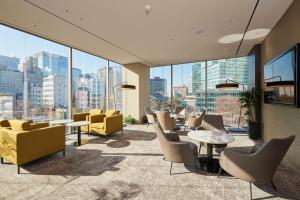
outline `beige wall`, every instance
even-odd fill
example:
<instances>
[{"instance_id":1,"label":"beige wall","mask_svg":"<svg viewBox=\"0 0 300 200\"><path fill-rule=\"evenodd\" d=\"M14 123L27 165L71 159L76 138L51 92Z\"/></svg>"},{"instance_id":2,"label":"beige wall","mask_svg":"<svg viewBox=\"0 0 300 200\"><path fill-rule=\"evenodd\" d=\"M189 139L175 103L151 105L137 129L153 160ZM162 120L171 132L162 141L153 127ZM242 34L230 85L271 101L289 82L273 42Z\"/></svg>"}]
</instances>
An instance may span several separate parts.
<instances>
[{"instance_id":1,"label":"beige wall","mask_svg":"<svg viewBox=\"0 0 300 200\"><path fill-rule=\"evenodd\" d=\"M149 105L150 102L149 97L150 99L149 90L149 86L150 68L147 66L140 63L131 63L133 64L128 64L124 65L122 73L122 79L123 81L127 81L128 84L132 84L136 86L136 90L125 90L124 89L122 101L123 99L123 115L125 116L129 115L133 116L137 120L141 121L143 116L145 115L144 111L144 107Z\"/></svg>"},{"instance_id":2,"label":"beige wall","mask_svg":"<svg viewBox=\"0 0 300 200\"><path fill-rule=\"evenodd\" d=\"M270 104L263 104L263 135L264 139L267 139L275 137L284 137L288 136L292 134L296 135L296 138L290 149L287 154L286 159L300 171L300 108L285 106L276 105ZM300 42L300 1L295 1L295 2L281 19L262 44L262 63L263 65L276 56L294 45Z\"/></svg>"}]
</instances>

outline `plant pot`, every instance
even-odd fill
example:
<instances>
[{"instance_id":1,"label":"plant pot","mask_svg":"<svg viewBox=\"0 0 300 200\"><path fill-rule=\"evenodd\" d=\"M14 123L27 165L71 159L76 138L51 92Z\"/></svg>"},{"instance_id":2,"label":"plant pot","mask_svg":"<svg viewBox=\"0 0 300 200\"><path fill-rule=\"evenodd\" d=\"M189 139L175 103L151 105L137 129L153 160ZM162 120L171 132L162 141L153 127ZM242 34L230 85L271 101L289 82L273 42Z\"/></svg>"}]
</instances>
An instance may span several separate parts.
<instances>
[{"instance_id":1,"label":"plant pot","mask_svg":"<svg viewBox=\"0 0 300 200\"><path fill-rule=\"evenodd\" d=\"M261 123L259 122L249 122L248 125L248 130L249 138L252 139L256 140L260 138L261 136Z\"/></svg>"}]
</instances>

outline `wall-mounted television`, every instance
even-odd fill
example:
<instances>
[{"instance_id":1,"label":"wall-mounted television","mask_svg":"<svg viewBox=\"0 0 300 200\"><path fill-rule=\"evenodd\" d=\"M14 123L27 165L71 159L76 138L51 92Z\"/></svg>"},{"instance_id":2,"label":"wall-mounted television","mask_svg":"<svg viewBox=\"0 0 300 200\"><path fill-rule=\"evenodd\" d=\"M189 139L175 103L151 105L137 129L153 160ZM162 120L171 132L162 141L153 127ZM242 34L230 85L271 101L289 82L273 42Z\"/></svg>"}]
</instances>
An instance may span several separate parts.
<instances>
[{"instance_id":1,"label":"wall-mounted television","mask_svg":"<svg viewBox=\"0 0 300 200\"><path fill-rule=\"evenodd\" d=\"M293 47L278 56L269 62L264 66L264 103L272 103L290 105L298 107L300 106L300 88L299 84L300 78L300 55L299 57L300 49L300 45L298 44Z\"/></svg>"}]
</instances>

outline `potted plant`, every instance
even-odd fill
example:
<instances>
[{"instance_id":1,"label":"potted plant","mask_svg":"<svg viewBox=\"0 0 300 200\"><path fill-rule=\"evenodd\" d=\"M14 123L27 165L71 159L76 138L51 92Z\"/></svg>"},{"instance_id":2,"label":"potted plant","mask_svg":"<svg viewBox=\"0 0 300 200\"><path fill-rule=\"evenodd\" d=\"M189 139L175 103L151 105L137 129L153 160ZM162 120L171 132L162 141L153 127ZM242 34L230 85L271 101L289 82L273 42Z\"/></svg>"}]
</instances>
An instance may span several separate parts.
<instances>
[{"instance_id":1,"label":"potted plant","mask_svg":"<svg viewBox=\"0 0 300 200\"><path fill-rule=\"evenodd\" d=\"M130 115L129 115L124 118L124 122L127 124L133 124L135 120L135 118Z\"/></svg>"},{"instance_id":2,"label":"potted plant","mask_svg":"<svg viewBox=\"0 0 300 200\"><path fill-rule=\"evenodd\" d=\"M252 139L257 139L260 137L261 133L261 123L256 120L256 106L260 103L261 95L261 91L255 88L252 88L252 90L246 91L244 91L240 93L239 102L240 102L242 107L245 108L246 108L245 114L245 118L248 123L248 129L249 137Z\"/></svg>"}]
</instances>

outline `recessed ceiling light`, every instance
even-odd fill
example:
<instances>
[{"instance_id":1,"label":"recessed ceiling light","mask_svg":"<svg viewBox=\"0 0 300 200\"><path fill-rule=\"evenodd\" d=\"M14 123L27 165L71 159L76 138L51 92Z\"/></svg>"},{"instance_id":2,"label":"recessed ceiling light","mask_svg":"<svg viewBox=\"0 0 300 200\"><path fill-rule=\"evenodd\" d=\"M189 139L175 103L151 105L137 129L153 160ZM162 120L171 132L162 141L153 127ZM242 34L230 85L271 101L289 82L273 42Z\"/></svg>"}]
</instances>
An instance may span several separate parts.
<instances>
[{"instance_id":1,"label":"recessed ceiling light","mask_svg":"<svg viewBox=\"0 0 300 200\"><path fill-rule=\"evenodd\" d=\"M70 12L68 11L70 10L65 10L66 13Z\"/></svg>"},{"instance_id":2,"label":"recessed ceiling light","mask_svg":"<svg viewBox=\"0 0 300 200\"><path fill-rule=\"evenodd\" d=\"M201 34L205 31L203 30L199 30L195 31L195 34Z\"/></svg>"},{"instance_id":3,"label":"recessed ceiling light","mask_svg":"<svg viewBox=\"0 0 300 200\"><path fill-rule=\"evenodd\" d=\"M245 35L245 39L247 40L250 40L260 38L266 36L270 31L270 29L252 29L254 30L247 31Z\"/></svg>"},{"instance_id":4,"label":"recessed ceiling light","mask_svg":"<svg viewBox=\"0 0 300 200\"><path fill-rule=\"evenodd\" d=\"M80 18L81 21L83 21L83 18Z\"/></svg>"},{"instance_id":5,"label":"recessed ceiling light","mask_svg":"<svg viewBox=\"0 0 300 200\"><path fill-rule=\"evenodd\" d=\"M148 15L150 13L151 9L151 5L145 5L144 10L145 10L145 14Z\"/></svg>"},{"instance_id":6,"label":"recessed ceiling light","mask_svg":"<svg viewBox=\"0 0 300 200\"><path fill-rule=\"evenodd\" d=\"M35 24L33 24L33 27L37 27L37 25Z\"/></svg>"}]
</instances>

